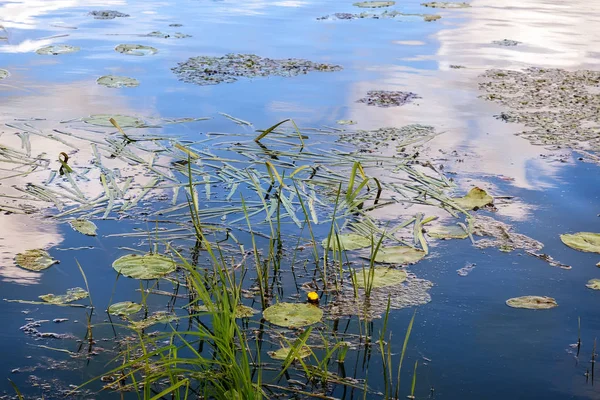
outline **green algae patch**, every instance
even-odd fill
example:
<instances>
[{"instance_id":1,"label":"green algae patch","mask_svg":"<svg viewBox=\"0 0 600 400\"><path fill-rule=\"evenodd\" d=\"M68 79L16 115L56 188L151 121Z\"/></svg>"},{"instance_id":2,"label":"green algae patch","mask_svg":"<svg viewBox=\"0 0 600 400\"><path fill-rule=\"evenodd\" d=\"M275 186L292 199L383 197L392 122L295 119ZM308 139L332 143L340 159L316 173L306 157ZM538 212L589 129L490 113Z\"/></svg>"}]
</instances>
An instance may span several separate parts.
<instances>
[{"instance_id":1,"label":"green algae patch","mask_svg":"<svg viewBox=\"0 0 600 400\"><path fill-rule=\"evenodd\" d=\"M307 346L303 346L298 349L293 349L289 347L283 347L275 351L268 352L269 356L274 359L279 360L286 360L289 355L295 350L294 359L296 360L305 358L311 355L311 349Z\"/></svg>"},{"instance_id":2,"label":"green algae patch","mask_svg":"<svg viewBox=\"0 0 600 400\"><path fill-rule=\"evenodd\" d=\"M88 220L82 219L75 219L70 221L69 222L70 226L76 231L85 235L90 236L97 236L97 226L92 222Z\"/></svg>"},{"instance_id":3,"label":"green algae patch","mask_svg":"<svg viewBox=\"0 0 600 400\"><path fill-rule=\"evenodd\" d=\"M412 92L377 90L372 90L367 92L366 96L356 101L370 106L385 107L383 108L402 106L420 98L418 95Z\"/></svg>"},{"instance_id":4,"label":"green algae patch","mask_svg":"<svg viewBox=\"0 0 600 400\"><path fill-rule=\"evenodd\" d=\"M251 78L275 76L289 77L306 74L310 72L328 72L339 71L343 68L339 65L316 63L301 59L273 59L260 57L252 54L228 54L222 57L200 56L190 58L171 69L181 81L201 85L214 85L222 83L232 83L241 78Z\"/></svg>"},{"instance_id":5,"label":"green algae patch","mask_svg":"<svg viewBox=\"0 0 600 400\"><path fill-rule=\"evenodd\" d=\"M600 290L600 279L592 279L587 282L586 287L587 287L594 290Z\"/></svg>"},{"instance_id":6,"label":"green algae patch","mask_svg":"<svg viewBox=\"0 0 600 400\"><path fill-rule=\"evenodd\" d=\"M421 3L422 6L433 8L451 9L455 9L468 8L472 6L468 3L464 2L429 2L425 3Z\"/></svg>"},{"instance_id":7,"label":"green algae patch","mask_svg":"<svg viewBox=\"0 0 600 400\"><path fill-rule=\"evenodd\" d=\"M176 319L176 315L164 311L160 311L153 314L142 320L138 321L132 321L129 326L129 327L135 330L143 330L157 324L164 324L172 322Z\"/></svg>"},{"instance_id":8,"label":"green algae patch","mask_svg":"<svg viewBox=\"0 0 600 400\"><path fill-rule=\"evenodd\" d=\"M158 254L148 254L144 255L131 254L121 257L112 263L112 268L124 276L136 279L146 280L151 279L159 279L176 270L176 264L171 258Z\"/></svg>"},{"instance_id":9,"label":"green algae patch","mask_svg":"<svg viewBox=\"0 0 600 400\"><path fill-rule=\"evenodd\" d=\"M506 302L507 305L514 308L519 308L539 310L542 309L549 309L557 307L558 305L555 299L550 297L542 296L524 296L508 299Z\"/></svg>"},{"instance_id":10,"label":"green algae patch","mask_svg":"<svg viewBox=\"0 0 600 400\"><path fill-rule=\"evenodd\" d=\"M10 75L8 71L9 70L1 69L0 70L0 80L2 80L6 78Z\"/></svg>"},{"instance_id":11,"label":"green algae patch","mask_svg":"<svg viewBox=\"0 0 600 400\"><path fill-rule=\"evenodd\" d=\"M107 312L110 314L120 316L128 316L134 314L138 312L142 309L142 305L140 304L129 301L115 303L109 306Z\"/></svg>"},{"instance_id":12,"label":"green algae patch","mask_svg":"<svg viewBox=\"0 0 600 400\"><path fill-rule=\"evenodd\" d=\"M380 248L375 256L374 261L378 263L396 264L400 265L416 263L422 259L426 255L425 251L415 248L407 246L393 246L389 247L384 247Z\"/></svg>"},{"instance_id":13,"label":"green algae patch","mask_svg":"<svg viewBox=\"0 0 600 400\"><path fill-rule=\"evenodd\" d=\"M159 52L155 47L136 44L121 44L115 47L115 51L124 54L136 56L142 56L153 55Z\"/></svg>"},{"instance_id":14,"label":"green algae patch","mask_svg":"<svg viewBox=\"0 0 600 400\"><path fill-rule=\"evenodd\" d=\"M561 241L567 246L580 251L587 252L591 252L600 253L600 233L584 232L579 232L574 234L564 234L560 235Z\"/></svg>"},{"instance_id":15,"label":"green algae patch","mask_svg":"<svg viewBox=\"0 0 600 400\"><path fill-rule=\"evenodd\" d=\"M364 2L359 2L352 4L355 6L361 8L381 8L388 7L392 6L396 4L395 1L362 1Z\"/></svg>"},{"instance_id":16,"label":"green algae patch","mask_svg":"<svg viewBox=\"0 0 600 400\"><path fill-rule=\"evenodd\" d=\"M123 76L111 75L106 75L97 79L97 84L111 88L136 87L140 84L137 79Z\"/></svg>"},{"instance_id":17,"label":"green algae patch","mask_svg":"<svg viewBox=\"0 0 600 400\"><path fill-rule=\"evenodd\" d=\"M132 116L123 115L103 114L96 114L82 119L82 121L88 124L97 126L110 127L114 127L110 121L111 118L115 120L121 128L137 128L145 125L145 122L139 118Z\"/></svg>"},{"instance_id":18,"label":"green algae patch","mask_svg":"<svg viewBox=\"0 0 600 400\"><path fill-rule=\"evenodd\" d=\"M381 267L375 267L372 272L367 269L356 271L356 283L359 288L364 288L368 286L374 289L389 286L398 285L407 280L407 274L404 270Z\"/></svg>"},{"instance_id":19,"label":"green algae patch","mask_svg":"<svg viewBox=\"0 0 600 400\"><path fill-rule=\"evenodd\" d=\"M81 49L77 46L63 45L51 45L45 46L40 48L36 50L36 53L40 55L59 55L73 53L77 52Z\"/></svg>"},{"instance_id":20,"label":"green algae patch","mask_svg":"<svg viewBox=\"0 0 600 400\"><path fill-rule=\"evenodd\" d=\"M46 269L55 264L59 263L59 261L51 257L45 250L39 249L32 249L26 251L22 253L18 253L15 258L16 264L20 267L28 270L37 272Z\"/></svg>"},{"instance_id":21,"label":"green algae patch","mask_svg":"<svg viewBox=\"0 0 600 400\"><path fill-rule=\"evenodd\" d=\"M321 242L323 247L327 247L328 242L329 240L329 250L338 250L338 240L342 250L354 250L363 248L370 247L372 243L371 239L364 236L357 234L351 233L349 234L341 234L333 236L329 239L325 239Z\"/></svg>"},{"instance_id":22,"label":"green algae patch","mask_svg":"<svg viewBox=\"0 0 600 400\"><path fill-rule=\"evenodd\" d=\"M60 304L60 305L69 303L89 297L89 293L85 290L79 287L75 287L77 288L68 289L65 295L60 295L48 294L39 296L39 298L45 302L53 304Z\"/></svg>"},{"instance_id":23,"label":"green algae patch","mask_svg":"<svg viewBox=\"0 0 600 400\"><path fill-rule=\"evenodd\" d=\"M263 315L264 319L272 324L283 327L290 328L297 328L315 324L321 320L323 316L323 311L315 305L303 303L278 303L264 310Z\"/></svg>"},{"instance_id":24,"label":"green algae patch","mask_svg":"<svg viewBox=\"0 0 600 400\"><path fill-rule=\"evenodd\" d=\"M476 241L476 247L484 249L485 248L494 247L499 249L504 252L509 252L516 249L522 249L528 251L537 251L543 249L543 244L536 240L525 235L513 232L511 226L493 218L485 216L477 216L471 220L472 231L474 235L486 237ZM549 258L544 261L553 261Z\"/></svg>"},{"instance_id":25,"label":"green algae patch","mask_svg":"<svg viewBox=\"0 0 600 400\"><path fill-rule=\"evenodd\" d=\"M466 210L475 210L481 208L485 206L493 203L493 197L489 195L486 191L480 188L476 187L470 190L466 196L451 199L460 207Z\"/></svg>"}]
</instances>

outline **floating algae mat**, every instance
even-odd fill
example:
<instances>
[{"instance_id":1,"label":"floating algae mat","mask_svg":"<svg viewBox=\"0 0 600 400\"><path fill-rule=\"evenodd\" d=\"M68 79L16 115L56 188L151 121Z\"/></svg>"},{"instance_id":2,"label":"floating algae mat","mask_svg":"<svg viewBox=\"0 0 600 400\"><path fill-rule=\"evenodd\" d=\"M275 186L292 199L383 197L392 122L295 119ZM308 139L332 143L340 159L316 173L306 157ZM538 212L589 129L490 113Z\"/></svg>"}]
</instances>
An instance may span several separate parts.
<instances>
[{"instance_id":1,"label":"floating algae mat","mask_svg":"<svg viewBox=\"0 0 600 400\"><path fill-rule=\"evenodd\" d=\"M580 251L600 253L600 233L584 232L580 232L573 234L566 234L560 235L561 241L566 245L572 248Z\"/></svg>"},{"instance_id":2,"label":"floating algae mat","mask_svg":"<svg viewBox=\"0 0 600 400\"><path fill-rule=\"evenodd\" d=\"M88 14L92 16L96 19L101 19L105 20L119 18L124 17L128 17L131 15L123 13L122 13L118 11L110 10L95 10L97 11L92 11Z\"/></svg>"},{"instance_id":3,"label":"floating algae mat","mask_svg":"<svg viewBox=\"0 0 600 400\"><path fill-rule=\"evenodd\" d=\"M473 234L478 236L491 237L491 238L480 239L476 243L476 247L481 248L485 248L494 247L506 252L509 252L515 249L522 249L531 251L543 249L542 243L525 235L513 232L511 226L487 216L477 216L471 220L472 226Z\"/></svg>"},{"instance_id":4,"label":"floating algae mat","mask_svg":"<svg viewBox=\"0 0 600 400\"><path fill-rule=\"evenodd\" d=\"M517 46L517 45L521 44L521 42L513 40L507 39L502 39L504 40L500 40L492 41L492 43L497 45L509 47Z\"/></svg>"},{"instance_id":5,"label":"floating algae mat","mask_svg":"<svg viewBox=\"0 0 600 400\"><path fill-rule=\"evenodd\" d=\"M129 301L114 303L108 307L108 313L113 315L122 316L128 316L134 314L138 312L142 309L142 305Z\"/></svg>"},{"instance_id":6,"label":"floating algae mat","mask_svg":"<svg viewBox=\"0 0 600 400\"><path fill-rule=\"evenodd\" d=\"M36 53L42 55L58 55L79 52L80 48L76 46L64 45L49 45L40 48L36 50Z\"/></svg>"},{"instance_id":7,"label":"floating algae mat","mask_svg":"<svg viewBox=\"0 0 600 400\"><path fill-rule=\"evenodd\" d=\"M401 106L409 103L416 99L420 98L418 95L412 92L395 91L377 90L367 91L366 97L357 100L357 102L366 104L370 106L385 107L392 107Z\"/></svg>"},{"instance_id":8,"label":"floating algae mat","mask_svg":"<svg viewBox=\"0 0 600 400\"><path fill-rule=\"evenodd\" d=\"M183 82L201 85L213 85L221 83L231 83L236 81L240 78L249 78L273 76L279 76L288 77L306 74L313 71L324 72L340 71L342 67L338 65L317 63L301 59L276 59L264 58L251 54L228 54L222 57L200 56L191 58L171 69Z\"/></svg>"},{"instance_id":9,"label":"floating algae mat","mask_svg":"<svg viewBox=\"0 0 600 400\"><path fill-rule=\"evenodd\" d=\"M406 17L411 18L421 18L425 21L432 21L442 18L438 15L426 14L417 14L405 13L394 10L389 11L387 10L380 13L365 12L359 13L335 13L316 18L319 20L345 20L368 19L390 19Z\"/></svg>"},{"instance_id":10,"label":"floating algae mat","mask_svg":"<svg viewBox=\"0 0 600 400\"><path fill-rule=\"evenodd\" d=\"M587 282L586 287L587 287L594 290L600 290L600 279L592 279Z\"/></svg>"},{"instance_id":11,"label":"floating algae mat","mask_svg":"<svg viewBox=\"0 0 600 400\"><path fill-rule=\"evenodd\" d=\"M101 77L97 79L97 84L111 88L134 87L139 86L139 81L136 79L123 76L110 75L106 75Z\"/></svg>"},{"instance_id":12,"label":"floating algae mat","mask_svg":"<svg viewBox=\"0 0 600 400\"><path fill-rule=\"evenodd\" d=\"M556 148L569 147L576 150L596 152L600 151L600 136L597 129L600 124L600 97L597 93L600 87L600 71L581 70L577 71L568 71L560 69L528 68L522 71L499 70L495 69L487 71L481 76L485 81L478 86L487 93L480 97L504 105L508 109L496 117L507 122L515 122L525 125L527 129L519 134L535 144ZM591 157L600 163L600 157Z\"/></svg>"},{"instance_id":13,"label":"floating algae mat","mask_svg":"<svg viewBox=\"0 0 600 400\"><path fill-rule=\"evenodd\" d=\"M177 318L176 315L163 311L160 311L153 314L142 320L138 321L132 321L129 326L131 329L138 330L143 330L157 324L164 324L169 323L173 321Z\"/></svg>"},{"instance_id":14,"label":"floating algae mat","mask_svg":"<svg viewBox=\"0 0 600 400\"><path fill-rule=\"evenodd\" d=\"M376 150L382 147L387 147L391 145L398 147L405 146L425 140L433 137L436 135L434 126L416 124L411 124L400 128L392 127L386 127L373 130L358 130L354 132L340 132L338 140L341 142L350 143L356 146L360 149L369 150Z\"/></svg>"},{"instance_id":15,"label":"floating algae mat","mask_svg":"<svg viewBox=\"0 0 600 400\"><path fill-rule=\"evenodd\" d=\"M192 36L190 35L178 32L172 33L167 33L159 31L154 31L144 36L153 37L163 38L165 39L172 38L177 39L188 38Z\"/></svg>"},{"instance_id":16,"label":"floating algae mat","mask_svg":"<svg viewBox=\"0 0 600 400\"><path fill-rule=\"evenodd\" d=\"M169 257L158 254L148 254L144 255L130 254L115 260L112 265L115 270L124 276L132 278L145 280L152 279L159 279L176 270L176 263Z\"/></svg>"},{"instance_id":17,"label":"floating algae mat","mask_svg":"<svg viewBox=\"0 0 600 400\"><path fill-rule=\"evenodd\" d=\"M18 253L15 258L15 263L20 267L32 271L40 271L46 269L55 264L59 263L59 261L52 258L45 250L39 249L31 249L33 250L28 250L23 253Z\"/></svg>"},{"instance_id":18,"label":"floating algae mat","mask_svg":"<svg viewBox=\"0 0 600 400\"><path fill-rule=\"evenodd\" d=\"M7 78L9 76L9 72L8 71L4 69L0 69L0 80Z\"/></svg>"},{"instance_id":19,"label":"floating algae mat","mask_svg":"<svg viewBox=\"0 0 600 400\"><path fill-rule=\"evenodd\" d=\"M82 121L88 124L99 126L108 127L114 127L110 121L111 118L115 120L121 128L135 128L143 126L145 123L143 120L137 117L124 115L100 114L96 114L82 119Z\"/></svg>"},{"instance_id":20,"label":"floating algae mat","mask_svg":"<svg viewBox=\"0 0 600 400\"><path fill-rule=\"evenodd\" d=\"M426 3L421 3L422 6L433 8L454 9L467 8L471 7L469 3L463 2L428 2Z\"/></svg>"},{"instance_id":21,"label":"floating algae mat","mask_svg":"<svg viewBox=\"0 0 600 400\"><path fill-rule=\"evenodd\" d=\"M75 219L68 222L74 230L85 235L90 236L97 236L97 226L92 222L88 220Z\"/></svg>"},{"instance_id":22,"label":"floating algae mat","mask_svg":"<svg viewBox=\"0 0 600 400\"><path fill-rule=\"evenodd\" d=\"M141 45L137 44L121 44L115 47L115 49L117 52L129 55L138 56L143 56L156 54L159 51L155 48L150 46Z\"/></svg>"},{"instance_id":23,"label":"floating algae mat","mask_svg":"<svg viewBox=\"0 0 600 400\"><path fill-rule=\"evenodd\" d=\"M549 309L559 306L554 298L543 296L524 296L508 299L506 302L507 305L514 308L519 308L539 310L542 309Z\"/></svg>"},{"instance_id":24,"label":"floating algae mat","mask_svg":"<svg viewBox=\"0 0 600 400\"><path fill-rule=\"evenodd\" d=\"M407 280L407 274L405 270L381 267L377 267L372 270L366 268L363 270L355 270L356 283L359 288L364 288L369 286L375 289L388 286L398 285Z\"/></svg>"},{"instance_id":25,"label":"floating algae mat","mask_svg":"<svg viewBox=\"0 0 600 400\"><path fill-rule=\"evenodd\" d=\"M304 303L278 303L264 310L263 316L266 321L278 326L290 328L298 328L314 324L322 320L323 312L318 306Z\"/></svg>"},{"instance_id":26,"label":"floating algae mat","mask_svg":"<svg viewBox=\"0 0 600 400\"><path fill-rule=\"evenodd\" d=\"M355 6L361 8L380 8L389 7L395 5L395 1L365 1L363 2L359 2L352 4Z\"/></svg>"},{"instance_id":27,"label":"floating algae mat","mask_svg":"<svg viewBox=\"0 0 600 400\"><path fill-rule=\"evenodd\" d=\"M65 295L60 295L48 294L39 296L40 299L46 302L54 304L65 304L86 298L89 296L89 293L85 290L79 287L75 287L77 288L68 289Z\"/></svg>"}]
</instances>

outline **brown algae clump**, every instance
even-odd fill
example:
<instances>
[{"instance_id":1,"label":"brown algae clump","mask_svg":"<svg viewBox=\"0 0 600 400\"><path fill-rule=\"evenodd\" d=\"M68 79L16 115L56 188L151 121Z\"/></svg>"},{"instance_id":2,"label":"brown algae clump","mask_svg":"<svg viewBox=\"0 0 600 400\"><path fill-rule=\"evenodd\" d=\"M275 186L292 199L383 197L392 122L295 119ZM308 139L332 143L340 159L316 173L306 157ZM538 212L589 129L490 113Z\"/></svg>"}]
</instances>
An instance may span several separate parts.
<instances>
[{"instance_id":1,"label":"brown algae clump","mask_svg":"<svg viewBox=\"0 0 600 400\"><path fill-rule=\"evenodd\" d=\"M340 71L342 67L337 65L313 62L301 59L276 59L264 58L250 54L228 54L222 57L200 56L191 58L171 69L183 82L201 85L213 85L221 83L231 83L236 81L240 78L249 78L273 76L279 76L288 77L306 74L313 71L324 72Z\"/></svg>"},{"instance_id":2,"label":"brown algae clump","mask_svg":"<svg viewBox=\"0 0 600 400\"><path fill-rule=\"evenodd\" d=\"M366 97L357 100L357 102L364 103L370 106L385 107L390 107L401 106L409 103L416 99L420 98L418 95L412 92L377 90L368 91Z\"/></svg>"}]
</instances>

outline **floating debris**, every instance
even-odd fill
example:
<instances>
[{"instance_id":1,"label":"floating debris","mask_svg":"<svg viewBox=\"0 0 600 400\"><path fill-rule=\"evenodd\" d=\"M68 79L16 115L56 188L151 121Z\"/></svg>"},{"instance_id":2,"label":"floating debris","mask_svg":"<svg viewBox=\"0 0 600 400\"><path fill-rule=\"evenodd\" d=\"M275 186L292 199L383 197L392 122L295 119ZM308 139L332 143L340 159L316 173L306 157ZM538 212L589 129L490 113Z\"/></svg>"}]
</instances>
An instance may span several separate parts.
<instances>
[{"instance_id":1,"label":"floating debris","mask_svg":"<svg viewBox=\"0 0 600 400\"><path fill-rule=\"evenodd\" d=\"M98 10L96 11L92 11L88 14L91 15L96 19L100 19L105 20L119 18L124 17L128 17L131 15L123 13L122 13L118 11L110 10Z\"/></svg>"},{"instance_id":2,"label":"floating debris","mask_svg":"<svg viewBox=\"0 0 600 400\"><path fill-rule=\"evenodd\" d=\"M468 3L464 2L429 2L425 3L421 3L422 6L433 8L455 9L464 8L468 8L472 6Z\"/></svg>"},{"instance_id":3,"label":"floating debris","mask_svg":"<svg viewBox=\"0 0 600 400\"><path fill-rule=\"evenodd\" d=\"M304 303L285 303L281 302L269 307L263 311L263 315L264 319L272 324L288 328L298 328L314 324L322 320L323 312L318 306Z\"/></svg>"},{"instance_id":4,"label":"floating debris","mask_svg":"<svg viewBox=\"0 0 600 400\"><path fill-rule=\"evenodd\" d=\"M69 221L70 226L76 231L85 235L90 236L97 236L97 227L92 221L87 220L76 219Z\"/></svg>"},{"instance_id":5,"label":"floating debris","mask_svg":"<svg viewBox=\"0 0 600 400\"><path fill-rule=\"evenodd\" d=\"M79 287L75 287L67 290L66 294L62 295L49 294L37 296L42 300L48 303L57 304L65 304L69 303L89 297L89 293L85 290Z\"/></svg>"},{"instance_id":6,"label":"floating debris","mask_svg":"<svg viewBox=\"0 0 600 400\"><path fill-rule=\"evenodd\" d=\"M338 250L338 241L341 246L342 250L354 250L363 248L370 247L372 243L371 239L364 236L357 234L352 233L348 234L340 234L332 236L329 240L327 238L322 241L322 246L327 247L329 241L329 250Z\"/></svg>"},{"instance_id":7,"label":"floating debris","mask_svg":"<svg viewBox=\"0 0 600 400\"><path fill-rule=\"evenodd\" d=\"M213 85L223 83L232 83L243 77L248 78L275 76L281 76L288 77L306 74L313 71L328 72L339 71L343 68L338 65L316 63L301 59L276 59L264 58L250 54L228 54L222 57L199 56L190 58L171 70L184 82L202 85Z\"/></svg>"},{"instance_id":8,"label":"floating debris","mask_svg":"<svg viewBox=\"0 0 600 400\"><path fill-rule=\"evenodd\" d=\"M2 69L0 69L0 80L2 80L6 78L10 75L8 70Z\"/></svg>"},{"instance_id":9,"label":"floating debris","mask_svg":"<svg viewBox=\"0 0 600 400\"><path fill-rule=\"evenodd\" d=\"M52 320L52 322L57 323L61 323L69 321L69 319L67 318L56 318Z\"/></svg>"},{"instance_id":10,"label":"floating debris","mask_svg":"<svg viewBox=\"0 0 600 400\"><path fill-rule=\"evenodd\" d=\"M453 64L448 66L450 67L448 68L455 69L462 69L466 68L466 67L462 65Z\"/></svg>"},{"instance_id":11,"label":"floating debris","mask_svg":"<svg viewBox=\"0 0 600 400\"><path fill-rule=\"evenodd\" d=\"M416 94L412 92L376 90L373 90L371 91L367 91L367 96L356 101L360 103L364 103L370 106L385 107L389 107L402 106L411 102L415 99L421 98Z\"/></svg>"},{"instance_id":12,"label":"floating debris","mask_svg":"<svg viewBox=\"0 0 600 400\"><path fill-rule=\"evenodd\" d=\"M480 236L488 236L495 239L481 239L476 242L476 247L481 248L485 248L494 247L498 248L502 251L509 252L515 249L522 249L530 251L535 251L543 249L543 243L524 235L512 232L512 227L509 225L486 216L478 216L472 219L473 234Z\"/></svg>"},{"instance_id":13,"label":"floating debris","mask_svg":"<svg viewBox=\"0 0 600 400\"><path fill-rule=\"evenodd\" d=\"M519 45L521 42L513 40L505 39L501 40L492 41L492 43L497 45L510 47Z\"/></svg>"},{"instance_id":14,"label":"floating debris","mask_svg":"<svg viewBox=\"0 0 600 400\"><path fill-rule=\"evenodd\" d=\"M460 207L466 210L476 210L483 207L488 205L493 204L494 199L484 190L480 188L476 187L470 190L466 196L451 199Z\"/></svg>"},{"instance_id":15,"label":"floating debris","mask_svg":"<svg viewBox=\"0 0 600 400\"><path fill-rule=\"evenodd\" d=\"M82 121L88 124L93 125L107 127L113 127L113 125L110 121L110 119L114 119L120 127L125 128L137 128L145 125L144 121L137 117L124 115L102 114L96 114L82 119Z\"/></svg>"},{"instance_id":16,"label":"floating debris","mask_svg":"<svg viewBox=\"0 0 600 400\"><path fill-rule=\"evenodd\" d=\"M600 290L600 279L592 279L587 282L586 287L587 287L594 290Z\"/></svg>"},{"instance_id":17,"label":"floating debris","mask_svg":"<svg viewBox=\"0 0 600 400\"><path fill-rule=\"evenodd\" d=\"M396 4L395 1L362 1L364 2L359 2L352 4L355 6L361 8L381 8L388 7L392 6Z\"/></svg>"},{"instance_id":18,"label":"floating debris","mask_svg":"<svg viewBox=\"0 0 600 400\"><path fill-rule=\"evenodd\" d=\"M80 48L76 46L64 45L49 45L40 48L36 50L36 53L42 55L58 55L79 52Z\"/></svg>"},{"instance_id":19,"label":"floating debris","mask_svg":"<svg viewBox=\"0 0 600 400\"><path fill-rule=\"evenodd\" d=\"M535 310L544 309L549 309L559 306L554 298L543 296L524 296L508 299L506 302L507 305L514 308L535 309Z\"/></svg>"},{"instance_id":20,"label":"floating debris","mask_svg":"<svg viewBox=\"0 0 600 400\"><path fill-rule=\"evenodd\" d=\"M388 286L398 285L407 280L407 275L406 270L381 267L376 267L371 271L370 269L366 268L362 270L356 270L356 285L360 288L365 288L369 287L375 289Z\"/></svg>"},{"instance_id":21,"label":"floating debris","mask_svg":"<svg viewBox=\"0 0 600 400\"><path fill-rule=\"evenodd\" d=\"M378 263L396 264L401 265L412 264L421 260L427 254L423 250L407 246L392 246L388 247L380 247L375 256L374 261Z\"/></svg>"},{"instance_id":22,"label":"floating debris","mask_svg":"<svg viewBox=\"0 0 600 400\"><path fill-rule=\"evenodd\" d=\"M286 360L287 358L294 349L287 347L283 347L275 351L268 352L269 356L274 359L279 360ZM293 359L302 359L307 357L311 355L311 349L307 346L303 346L298 349L296 349L296 353Z\"/></svg>"},{"instance_id":23,"label":"floating debris","mask_svg":"<svg viewBox=\"0 0 600 400\"><path fill-rule=\"evenodd\" d=\"M542 254L534 252L535 251L526 250L526 253L542 260L546 262L550 265L554 267L557 267L568 270L572 269L572 267L568 265L562 263L554 259L554 258L547 254Z\"/></svg>"},{"instance_id":24,"label":"floating debris","mask_svg":"<svg viewBox=\"0 0 600 400\"><path fill-rule=\"evenodd\" d=\"M457 274L460 276L464 277L466 276L475 268L476 264L474 263L467 263L465 266L457 270Z\"/></svg>"},{"instance_id":25,"label":"floating debris","mask_svg":"<svg viewBox=\"0 0 600 400\"><path fill-rule=\"evenodd\" d=\"M357 121L351 120L338 120L335 122L339 125L353 125L357 124Z\"/></svg>"},{"instance_id":26,"label":"floating debris","mask_svg":"<svg viewBox=\"0 0 600 400\"><path fill-rule=\"evenodd\" d=\"M97 79L97 84L111 88L133 87L137 87L140 84L138 80L134 78L131 78L123 76L110 75L106 75L101 77Z\"/></svg>"},{"instance_id":27,"label":"floating debris","mask_svg":"<svg viewBox=\"0 0 600 400\"><path fill-rule=\"evenodd\" d=\"M169 257L163 255L150 253L145 255L131 254L123 256L113 262L112 267L118 272L124 276L132 278L145 280L150 279L158 279L163 277L170 273L175 271L177 267L174 261Z\"/></svg>"},{"instance_id":28,"label":"floating debris","mask_svg":"<svg viewBox=\"0 0 600 400\"><path fill-rule=\"evenodd\" d=\"M580 251L587 252L591 252L600 253L600 233L584 232L579 232L574 234L564 234L560 235L561 241L567 246Z\"/></svg>"},{"instance_id":29,"label":"floating debris","mask_svg":"<svg viewBox=\"0 0 600 400\"><path fill-rule=\"evenodd\" d=\"M52 258L45 250L39 249L32 249L26 251L23 253L18 253L15 258L16 264L20 267L28 270L37 272L46 269L55 264L59 263L59 261Z\"/></svg>"},{"instance_id":30,"label":"floating debris","mask_svg":"<svg viewBox=\"0 0 600 400\"><path fill-rule=\"evenodd\" d=\"M156 48L149 46L134 44L121 44L115 47L115 51L124 54L136 56L140 56L153 55L157 53L158 51Z\"/></svg>"},{"instance_id":31,"label":"floating debris","mask_svg":"<svg viewBox=\"0 0 600 400\"><path fill-rule=\"evenodd\" d=\"M402 147L422 141L428 138L432 138L436 135L434 126L415 124L411 124L400 128L392 127L386 127L373 130L359 130L352 132L343 132L339 134L338 141L343 142L350 143L365 151L371 151L379 149L381 147L387 147L393 144L397 147Z\"/></svg>"},{"instance_id":32,"label":"floating debris","mask_svg":"<svg viewBox=\"0 0 600 400\"><path fill-rule=\"evenodd\" d=\"M178 32L172 33L166 33L159 31L154 31L144 36L152 37L165 38L165 39L169 38L173 38L178 39L193 37L190 35Z\"/></svg>"},{"instance_id":33,"label":"floating debris","mask_svg":"<svg viewBox=\"0 0 600 400\"><path fill-rule=\"evenodd\" d=\"M134 314L138 312L142 309L142 305L129 301L114 303L108 307L107 312L110 314L120 316L128 316Z\"/></svg>"}]
</instances>

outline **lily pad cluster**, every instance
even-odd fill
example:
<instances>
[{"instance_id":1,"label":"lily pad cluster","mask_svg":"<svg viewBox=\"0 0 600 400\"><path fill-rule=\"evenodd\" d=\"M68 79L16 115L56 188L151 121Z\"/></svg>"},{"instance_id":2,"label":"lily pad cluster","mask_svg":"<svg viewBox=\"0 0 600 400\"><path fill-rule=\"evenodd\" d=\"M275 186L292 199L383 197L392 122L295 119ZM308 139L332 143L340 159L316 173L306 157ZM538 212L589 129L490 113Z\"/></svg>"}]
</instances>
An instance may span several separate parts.
<instances>
[{"instance_id":1,"label":"lily pad cluster","mask_svg":"<svg viewBox=\"0 0 600 400\"><path fill-rule=\"evenodd\" d=\"M171 69L183 82L201 85L211 85L234 82L241 78L251 78L273 76L279 76L288 77L306 74L310 72L326 72L339 71L343 68L338 65L311 62L307 60L290 58L286 59L270 59L251 54L228 54L222 57L200 56L191 58Z\"/></svg>"},{"instance_id":2,"label":"lily pad cluster","mask_svg":"<svg viewBox=\"0 0 600 400\"><path fill-rule=\"evenodd\" d=\"M32 249L26 251L22 253L18 253L15 258L15 263L20 267L32 271L40 271L46 269L55 264L59 263L59 261L51 257L45 250L39 249Z\"/></svg>"},{"instance_id":3,"label":"lily pad cluster","mask_svg":"<svg viewBox=\"0 0 600 400\"><path fill-rule=\"evenodd\" d=\"M560 69L528 68L522 71L502 70L495 69L485 72L482 76L484 82L480 83L480 88L486 92L483 98L503 105L507 109L496 117L506 122L516 122L526 126L526 130L519 134L535 144L559 148L567 147L584 151L600 151L600 138L598 127L600 123L600 97L597 93L600 87L600 71L581 70L577 71L568 71Z\"/></svg>"},{"instance_id":4,"label":"lily pad cluster","mask_svg":"<svg viewBox=\"0 0 600 400\"><path fill-rule=\"evenodd\" d=\"M542 296L524 296L508 299L506 302L507 305L514 308L519 308L539 310L544 309L549 309L557 307L558 305L555 299L550 297Z\"/></svg>"},{"instance_id":5,"label":"lily pad cluster","mask_svg":"<svg viewBox=\"0 0 600 400\"><path fill-rule=\"evenodd\" d=\"M163 277L170 273L175 271L177 267L174 261L169 257L158 254L148 254L142 255L134 254L130 254L122 257L113 262L112 267L122 275L127 277L144 280L153 279L158 279Z\"/></svg>"},{"instance_id":6,"label":"lily pad cluster","mask_svg":"<svg viewBox=\"0 0 600 400\"><path fill-rule=\"evenodd\" d=\"M412 92L395 91L377 90L370 91L367 91L367 96L356 101L370 106L385 107L391 107L402 106L420 98L421 97Z\"/></svg>"},{"instance_id":7,"label":"lily pad cluster","mask_svg":"<svg viewBox=\"0 0 600 400\"><path fill-rule=\"evenodd\" d=\"M125 17L129 17L130 15L118 11L112 10L96 10L91 12L88 14L92 16L96 19L100 19L105 20Z\"/></svg>"},{"instance_id":8,"label":"lily pad cluster","mask_svg":"<svg viewBox=\"0 0 600 400\"><path fill-rule=\"evenodd\" d=\"M77 52L81 49L77 46L63 45L49 45L40 48L36 50L36 53L42 55L59 55L73 53Z\"/></svg>"},{"instance_id":9,"label":"lily pad cluster","mask_svg":"<svg viewBox=\"0 0 600 400\"><path fill-rule=\"evenodd\" d=\"M386 127L373 130L359 130L355 131L341 132L338 139L341 142L350 143L362 150L370 151L394 145L398 147L407 145L435 135L435 129L433 126L417 124L411 124L399 128L393 127Z\"/></svg>"}]
</instances>

